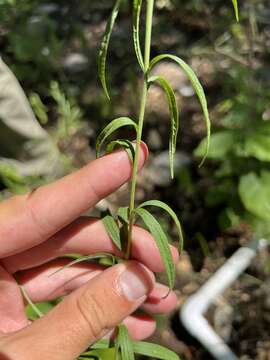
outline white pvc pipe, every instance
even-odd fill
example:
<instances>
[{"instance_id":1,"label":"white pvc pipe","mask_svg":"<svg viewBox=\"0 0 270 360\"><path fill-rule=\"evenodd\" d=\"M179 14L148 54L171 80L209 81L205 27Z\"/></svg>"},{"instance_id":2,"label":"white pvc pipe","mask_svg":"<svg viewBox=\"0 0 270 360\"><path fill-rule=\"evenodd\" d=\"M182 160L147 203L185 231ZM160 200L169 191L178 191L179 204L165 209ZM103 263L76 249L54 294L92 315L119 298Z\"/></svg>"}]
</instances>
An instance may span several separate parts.
<instances>
[{"instance_id":1,"label":"white pvc pipe","mask_svg":"<svg viewBox=\"0 0 270 360\"><path fill-rule=\"evenodd\" d=\"M246 245L237 250L215 274L194 294L188 299L182 307L180 313L180 318L183 324L193 337L200 341L203 345L213 356L216 360L235 360L239 359L235 355L223 340L214 330L203 316L213 301L229 287L246 269L256 255L259 249L266 247L268 241L263 239L261 240L252 240Z\"/></svg>"}]
</instances>

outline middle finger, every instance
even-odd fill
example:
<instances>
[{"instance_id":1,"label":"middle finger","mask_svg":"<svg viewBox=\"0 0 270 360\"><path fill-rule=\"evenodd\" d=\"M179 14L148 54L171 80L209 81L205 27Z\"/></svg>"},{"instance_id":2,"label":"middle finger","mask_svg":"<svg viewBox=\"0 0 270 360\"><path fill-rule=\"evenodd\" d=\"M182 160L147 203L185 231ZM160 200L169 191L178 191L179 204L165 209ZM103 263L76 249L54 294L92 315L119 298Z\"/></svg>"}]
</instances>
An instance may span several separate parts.
<instances>
[{"instance_id":1,"label":"middle finger","mask_svg":"<svg viewBox=\"0 0 270 360\"><path fill-rule=\"evenodd\" d=\"M45 263L51 260L69 253L76 253L84 255L88 255L103 252L112 253L116 255L122 255L111 240L105 229L101 220L95 218L81 217L49 239L48 241L19 254L2 259L6 269L11 273L35 267ZM142 263L154 272L161 272L165 270L155 241L151 234L142 228L135 226L133 230L132 258ZM178 258L178 252L176 248L171 245L171 250L174 261L177 262Z\"/></svg>"}]
</instances>

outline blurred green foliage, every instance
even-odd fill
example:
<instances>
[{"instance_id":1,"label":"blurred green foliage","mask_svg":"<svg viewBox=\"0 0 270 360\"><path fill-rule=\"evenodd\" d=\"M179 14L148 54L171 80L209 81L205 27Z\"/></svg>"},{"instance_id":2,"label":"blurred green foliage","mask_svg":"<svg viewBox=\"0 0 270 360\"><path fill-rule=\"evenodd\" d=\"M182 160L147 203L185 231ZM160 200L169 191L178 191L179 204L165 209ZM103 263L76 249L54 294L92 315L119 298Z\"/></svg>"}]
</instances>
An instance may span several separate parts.
<instances>
[{"instance_id":1,"label":"blurred green foliage","mask_svg":"<svg viewBox=\"0 0 270 360\"><path fill-rule=\"evenodd\" d=\"M208 190L205 198L206 206L223 208L218 218L222 228L236 225L246 220L253 228L258 236L270 236L269 212L270 206L270 111L269 49L266 45L269 40L269 30L270 20L264 17L263 8L263 2L256 1L249 6L242 14L245 21L232 27L231 32L224 35L222 40L217 46L220 53L230 60L226 66L226 71L222 71L222 85L223 99L215 106L216 121L215 119L216 131L212 136L211 147L209 157L212 161L211 174L205 175L213 178L212 186ZM195 151L195 156L202 156L204 139Z\"/></svg>"}]
</instances>

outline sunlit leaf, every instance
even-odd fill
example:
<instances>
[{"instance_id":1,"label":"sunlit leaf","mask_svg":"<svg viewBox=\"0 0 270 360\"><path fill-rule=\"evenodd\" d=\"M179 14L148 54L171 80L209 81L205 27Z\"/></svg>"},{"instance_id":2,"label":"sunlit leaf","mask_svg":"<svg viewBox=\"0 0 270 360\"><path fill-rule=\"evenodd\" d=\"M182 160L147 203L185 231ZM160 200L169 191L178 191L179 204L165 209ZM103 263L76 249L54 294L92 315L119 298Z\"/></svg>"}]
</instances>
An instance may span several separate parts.
<instances>
[{"instance_id":1,"label":"sunlit leaf","mask_svg":"<svg viewBox=\"0 0 270 360\"><path fill-rule=\"evenodd\" d=\"M132 342L133 349L135 353L141 355L149 357L152 357L156 359L167 360L180 360L179 356L172 351L164 347L159 345L146 342L138 341L140 342Z\"/></svg>"},{"instance_id":2,"label":"sunlit leaf","mask_svg":"<svg viewBox=\"0 0 270 360\"><path fill-rule=\"evenodd\" d=\"M137 58L140 66L143 71L144 71L144 64L140 43L140 16L141 12L142 0L133 0L133 36L134 46Z\"/></svg>"},{"instance_id":3,"label":"sunlit leaf","mask_svg":"<svg viewBox=\"0 0 270 360\"><path fill-rule=\"evenodd\" d=\"M142 208L150 206L152 206L160 208L164 210L170 215L174 222L176 226L179 238L180 249L180 253L183 249L184 240L183 235L182 228L179 220L176 214L172 209L171 207L170 207L165 203L161 201L157 200L150 200L140 204L138 208Z\"/></svg>"},{"instance_id":4,"label":"sunlit leaf","mask_svg":"<svg viewBox=\"0 0 270 360\"><path fill-rule=\"evenodd\" d=\"M97 158L99 156L101 147L108 137L112 135L114 132L120 128L127 126L132 126L137 132L137 124L131 119L127 117L121 117L111 121L102 131L99 135L96 141L96 154Z\"/></svg>"},{"instance_id":5,"label":"sunlit leaf","mask_svg":"<svg viewBox=\"0 0 270 360\"><path fill-rule=\"evenodd\" d=\"M102 221L105 227L108 234L113 242L117 247L120 251L122 248L121 243L120 230L118 225L112 215L106 214L102 219Z\"/></svg>"},{"instance_id":6,"label":"sunlit leaf","mask_svg":"<svg viewBox=\"0 0 270 360\"><path fill-rule=\"evenodd\" d=\"M231 151L234 150L234 147L236 139L235 132L233 131L228 130L224 130L213 134L211 136L211 141L209 150L208 154L208 158L216 160L223 160L226 155ZM207 139L203 139L195 150L194 155L199 157L203 157L204 155Z\"/></svg>"},{"instance_id":7,"label":"sunlit leaf","mask_svg":"<svg viewBox=\"0 0 270 360\"><path fill-rule=\"evenodd\" d=\"M256 124L252 129L252 136L246 136L244 140L243 144L239 145L239 152L241 152L241 155L247 157L254 157L259 160L265 162L270 162L270 124L266 121L267 122Z\"/></svg>"},{"instance_id":8,"label":"sunlit leaf","mask_svg":"<svg viewBox=\"0 0 270 360\"><path fill-rule=\"evenodd\" d=\"M177 63L185 73L189 79L197 95L201 105L203 112L206 125L207 133L207 139L205 153L202 161L201 166L207 156L209 150L210 144L211 125L209 115L207 102L205 94L202 86L196 75L192 69L188 64L178 57L170 54L164 54L158 56L151 60L148 72L150 72L157 63L165 59L169 59Z\"/></svg>"},{"instance_id":9,"label":"sunlit leaf","mask_svg":"<svg viewBox=\"0 0 270 360\"><path fill-rule=\"evenodd\" d=\"M42 302L36 303L35 302L34 307L28 303L28 304L25 309L25 311L26 315L29 320L34 321L38 319L46 314L54 308L56 304L53 302L48 302L44 301L46 302Z\"/></svg>"},{"instance_id":10,"label":"sunlit leaf","mask_svg":"<svg viewBox=\"0 0 270 360\"><path fill-rule=\"evenodd\" d=\"M252 172L244 175L241 177L239 185L239 194L242 201L246 209L251 213L261 219L270 222L270 171L262 171L260 176Z\"/></svg>"},{"instance_id":11,"label":"sunlit leaf","mask_svg":"<svg viewBox=\"0 0 270 360\"><path fill-rule=\"evenodd\" d=\"M115 348L110 348L106 349L102 348L103 349L97 349L91 350L86 352L81 355L81 359L86 359L87 356L90 359L97 360L115 360Z\"/></svg>"},{"instance_id":12,"label":"sunlit leaf","mask_svg":"<svg viewBox=\"0 0 270 360\"><path fill-rule=\"evenodd\" d=\"M118 218L121 218L119 219L126 223L128 223L128 219L129 211L128 207L120 207L118 210Z\"/></svg>"},{"instance_id":13,"label":"sunlit leaf","mask_svg":"<svg viewBox=\"0 0 270 360\"><path fill-rule=\"evenodd\" d=\"M123 148L127 153L131 161L134 162L135 154L135 150L133 145L131 141L123 139L119 139L111 142L106 146L106 153L110 153L114 151L117 148Z\"/></svg>"},{"instance_id":14,"label":"sunlit leaf","mask_svg":"<svg viewBox=\"0 0 270 360\"><path fill-rule=\"evenodd\" d=\"M20 286L21 291L23 295L23 296L27 302L29 306L30 306L34 313L35 314L36 314L38 318L40 318L44 315L39 309L32 301L25 289L24 286Z\"/></svg>"},{"instance_id":15,"label":"sunlit leaf","mask_svg":"<svg viewBox=\"0 0 270 360\"><path fill-rule=\"evenodd\" d=\"M235 12L236 19L239 23L239 13L238 4L238 0L232 0L233 5Z\"/></svg>"},{"instance_id":16,"label":"sunlit leaf","mask_svg":"<svg viewBox=\"0 0 270 360\"><path fill-rule=\"evenodd\" d=\"M104 35L102 41L99 53L98 62L98 71L100 80L105 93L108 98L109 100L110 98L107 86L106 77L106 65L108 49L111 36L116 19L118 15L119 10L121 3L122 0L116 0L110 17L107 23Z\"/></svg>"},{"instance_id":17,"label":"sunlit leaf","mask_svg":"<svg viewBox=\"0 0 270 360\"><path fill-rule=\"evenodd\" d=\"M115 349L116 353L115 360L135 360L134 352L133 350L133 346L126 327L127 326L121 325L118 328L118 334L115 343Z\"/></svg>"},{"instance_id":18,"label":"sunlit leaf","mask_svg":"<svg viewBox=\"0 0 270 360\"><path fill-rule=\"evenodd\" d=\"M110 347L110 341L106 339L102 339L100 340L94 344L92 346L91 344L91 349L106 349Z\"/></svg>"},{"instance_id":19,"label":"sunlit leaf","mask_svg":"<svg viewBox=\"0 0 270 360\"><path fill-rule=\"evenodd\" d=\"M135 211L136 214L139 215L154 238L156 242L159 249L160 255L163 261L165 268L167 276L170 289L172 289L174 285L175 279L175 268L169 244L168 239L161 226L158 222L153 215L151 215L148 211L143 208L137 208Z\"/></svg>"},{"instance_id":20,"label":"sunlit leaf","mask_svg":"<svg viewBox=\"0 0 270 360\"><path fill-rule=\"evenodd\" d=\"M105 259L107 258L111 259L114 264L116 262L115 258L112 254L108 253L95 253L97 254L82 256L78 258L66 265L49 275L50 276L56 275L55 274L82 262L93 260L101 259Z\"/></svg>"},{"instance_id":21,"label":"sunlit leaf","mask_svg":"<svg viewBox=\"0 0 270 360\"><path fill-rule=\"evenodd\" d=\"M153 76L148 79L149 84L156 82L162 87L166 94L168 102L170 112L171 120L171 130L169 146L169 157L171 177L174 178L174 157L175 157L177 137L179 128L179 114L176 100L174 92L167 80L159 76Z\"/></svg>"}]
</instances>

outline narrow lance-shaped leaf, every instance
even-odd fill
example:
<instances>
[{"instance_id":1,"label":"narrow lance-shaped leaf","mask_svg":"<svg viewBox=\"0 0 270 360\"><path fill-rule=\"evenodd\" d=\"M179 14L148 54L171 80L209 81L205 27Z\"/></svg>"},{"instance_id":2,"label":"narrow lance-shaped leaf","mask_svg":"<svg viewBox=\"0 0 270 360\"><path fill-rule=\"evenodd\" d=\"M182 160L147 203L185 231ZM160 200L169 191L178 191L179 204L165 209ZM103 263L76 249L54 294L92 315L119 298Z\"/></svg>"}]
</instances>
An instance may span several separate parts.
<instances>
[{"instance_id":1,"label":"narrow lance-shaped leaf","mask_svg":"<svg viewBox=\"0 0 270 360\"><path fill-rule=\"evenodd\" d=\"M135 360L134 352L133 350L133 346L129 336L127 328L123 325L118 326L118 334L117 338L115 342L115 352L116 350L115 356L115 360Z\"/></svg>"},{"instance_id":2,"label":"narrow lance-shaped leaf","mask_svg":"<svg viewBox=\"0 0 270 360\"><path fill-rule=\"evenodd\" d=\"M102 339L100 340L92 345L91 344L91 349L108 349L110 346L110 340L106 339Z\"/></svg>"},{"instance_id":3,"label":"narrow lance-shaped leaf","mask_svg":"<svg viewBox=\"0 0 270 360\"><path fill-rule=\"evenodd\" d=\"M99 135L96 142L96 154L97 158L99 156L101 147L108 137L112 135L115 131L122 127L129 126L133 126L137 133L137 124L131 119L127 117L121 117L111 121L102 131Z\"/></svg>"},{"instance_id":4,"label":"narrow lance-shaped leaf","mask_svg":"<svg viewBox=\"0 0 270 360\"><path fill-rule=\"evenodd\" d=\"M165 59L169 59L177 63L185 73L189 79L197 95L201 105L203 112L206 125L207 133L207 141L206 145L205 154L202 161L200 165L204 162L207 156L209 150L210 144L211 124L208 109L206 97L202 86L196 75L192 69L188 64L178 57L174 55L168 54L164 54L158 56L151 60L148 72L150 72L157 63Z\"/></svg>"},{"instance_id":5,"label":"narrow lance-shaped leaf","mask_svg":"<svg viewBox=\"0 0 270 360\"><path fill-rule=\"evenodd\" d=\"M140 16L141 12L142 0L133 0L133 38L134 46L137 58L140 66L143 71L144 71L144 64L140 43Z\"/></svg>"},{"instance_id":6,"label":"narrow lance-shaped leaf","mask_svg":"<svg viewBox=\"0 0 270 360\"><path fill-rule=\"evenodd\" d=\"M167 360L180 360L179 356L172 351L162 346L155 344L139 341L141 342L132 342L134 352L137 354L149 357L152 357L156 359Z\"/></svg>"},{"instance_id":7,"label":"narrow lance-shaped leaf","mask_svg":"<svg viewBox=\"0 0 270 360\"><path fill-rule=\"evenodd\" d=\"M235 12L236 19L239 23L239 13L238 4L238 0L232 0L233 5Z\"/></svg>"},{"instance_id":8,"label":"narrow lance-shaped leaf","mask_svg":"<svg viewBox=\"0 0 270 360\"><path fill-rule=\"evenodd\" d=\"M27 302L32 309L35 314L40 318L44 315L32 301L25 289L24 286L20 286L20 288L24 298L25 298Z\"/></svg>"},{"instance_id":9,"label":"narrow lance-shaped leaf","mask_svg":"<svg viewBox=\"0 0 270 360\"><path fill-rule=\"evenodd\" d=\"M114 151L117 147L123 148L127 153L131 161L134 162L135 154L135 150L133 145L131 141L124 139L120 139L110 142L106 147L106 153L110 153Z\"/></svg>"},{"instance_id":10,"label":"narrow lance-shaped leaf","mask_svg":"<svg viewBox=\"0 0 270 360\"><path fill-rule=\"evenodd\" d=\"M116 257L113 255L109 253L98 253L91 255L81 256L78 258L72 261L68 264L57 270L48 276L50 277L64 270L82 262L93 260L101 259L105 259L108 258L112 260L112 264L116 262Z\"/></svg>"},{"instance_id":11,"label":"narrow lance-shaped leaf","mask_svg":"<svg viewBox=\"0 0 270 360\"><path fill-rule=\"evenodd\" d=\"M169 146L169 158L170 166L171 178L174 178L174 160L176 149L177 137L179 129L179 114L176 100L174 92L167 80L159 76L153 76L148 79L149 84L156 82L162 87L166 94L168 102L171 119L171 130Z\"/></svg>"},{"instance_id":12,"label":"narrow lance-shaped leaf","mask_svg":"<svg viewBox=\"0 0 270 360\"><path fill-rule=\"evenodd\" d=\"M118 210L118 218L126 223L128 223L129 208L127 207L120 207Z\"/></svg>"},{"instance_id":13,"label":"narrow lance-shaped leaf","mask_svg":"<svg viewBox=\"0 0 270 360\"><path fill-rule=\"evenodd\" d=\"M106 65L108 49L111 36L112 32L119 10L121 3L122 0L116 0L115 4L112 11L111 15L107 23L104 35L103 36L98 58L98 71L100 80L105 93L108 98L109 100L110 98L107 86L106 77Z\"/></svg>"},{"instance_id":14,"label":"narrow lance-shaped leaf","mask_svg":"<svg viewBox=\"0 0 270 360\"><path fill-rule=\"evenodd\" d=\"M96 349L83 353L80 358L81 358L81 360L85 359L86 360L87 358L93 360L115 360L115 348L104 349L104 348L102 349Z\"/></svg>"},{"instance_id":15,"label":"narrow lance-shaped leaf","mask_svg":"<svg viewBox=\"0 0 270 360\"><path fill-rule=\"evenodd\" d=\"M174 222L176 226L179 238L179 242L180 246L179 245L180 251L182 253L184 241L182 229L180 222L175 212L165 203L161 201L157 200L150 200L140 204L138 208L142 208L150 206L158 207L164 210L170 215Z\"/></svg>"},{"instance_id":16,"label":"narrow lance-shaped leaf","mask_svg":"<svg viewBox=\"0 0 270 360\"><path fill-rule=\"evenodd\" d=\"M168 239L161 226L158 222L153 215L151 215L148 211L143 208L137 208L135 211L136 214L140 216L148 229L153 236L156 242L159 249L160 255L163 261L165 268L167 276L170 289L172 289L174 285L175 279L175 268L172 256L169 245Z\"/></svg>"},{"instance_id":17,"label":"narrow lance-shaped leaf","mask_svg":"<svg viewBox=\"0 0 270 360\"><path fill-rule=\"evenodd\" d=\"M113 242L117 247L120 251L122 248L121 243L120 230L118 226L118 225L113 217L114 216L107 214L109 215L105 215L102 219L102 221L105 227L108 234Z\"/></svg>"}]
</instances>

